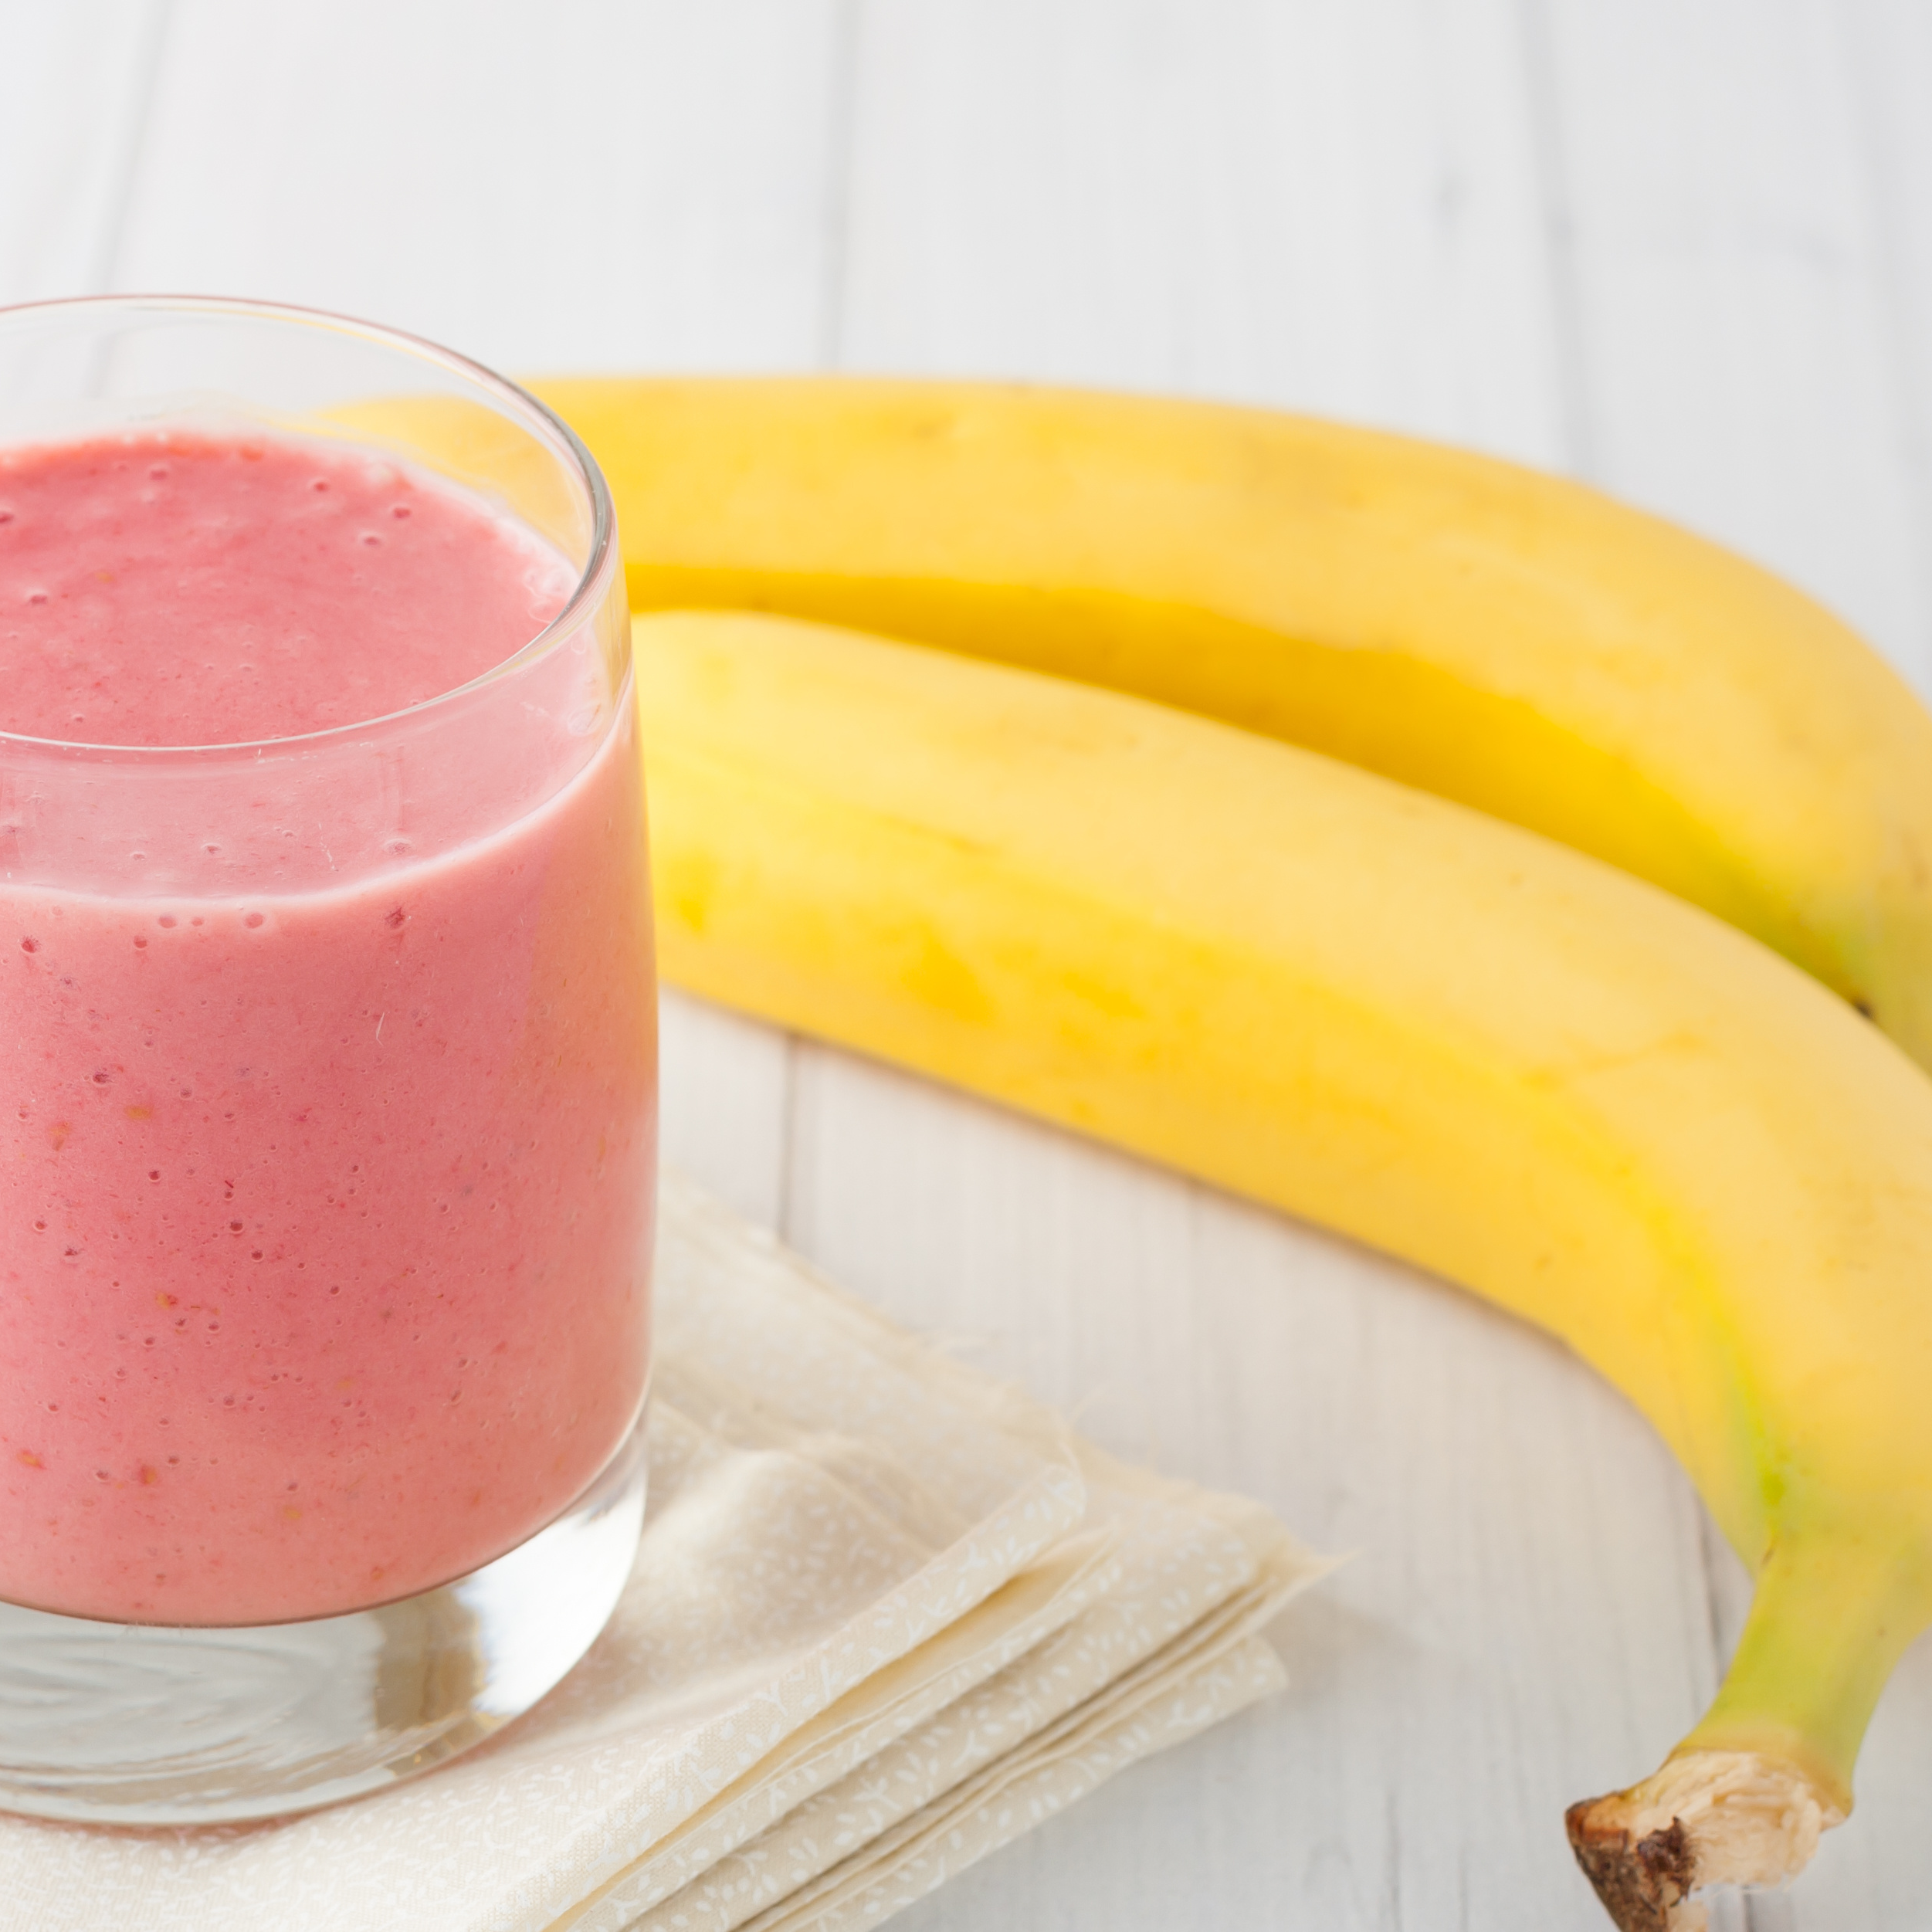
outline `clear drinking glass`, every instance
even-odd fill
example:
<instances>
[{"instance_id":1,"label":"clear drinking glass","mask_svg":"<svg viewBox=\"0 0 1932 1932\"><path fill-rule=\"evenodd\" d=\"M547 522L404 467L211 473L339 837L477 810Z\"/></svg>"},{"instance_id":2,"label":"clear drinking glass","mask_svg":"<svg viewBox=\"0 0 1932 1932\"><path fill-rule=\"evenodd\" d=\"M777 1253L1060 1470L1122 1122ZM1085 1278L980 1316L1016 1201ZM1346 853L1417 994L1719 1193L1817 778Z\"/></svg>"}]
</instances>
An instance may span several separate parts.
<instances>
[{"instance_id":1,"label":"clear drinking glass","mask_svg":"<svg viewBox=\"0 0 1932 1932\"><path fill-rule=\"evenodd\" d=\"M530 1707L576 1662L607 1619L632 1562L642 1522L656 1098L655 997L626 603L608 492L576 437L536 401L477 365L422 342L343 318L227 300L114 297L0 310L0 457L84 437L152 453L157 437L290 439L377 476L461 495L561 557L561 613L504 662L405 710L263 741L159 747L12 734L0 689L0 1808L66 1818L170 1824L263 1816L348 1797L445 1760Z\"/></svg>"}]
</instances>

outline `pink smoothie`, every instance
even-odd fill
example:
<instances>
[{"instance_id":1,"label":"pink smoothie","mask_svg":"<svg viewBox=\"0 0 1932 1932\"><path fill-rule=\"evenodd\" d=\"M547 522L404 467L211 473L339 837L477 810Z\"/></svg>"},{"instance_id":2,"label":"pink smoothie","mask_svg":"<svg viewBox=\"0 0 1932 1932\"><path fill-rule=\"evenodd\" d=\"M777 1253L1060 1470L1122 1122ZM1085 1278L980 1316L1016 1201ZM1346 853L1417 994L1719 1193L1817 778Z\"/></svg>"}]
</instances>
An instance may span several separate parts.
<instances>
[{"instance_id":1,"label":"pink smoothie","mask_svg":"<svg viewBox=\"0 0 1932 1932\"><path fill-rule=\"evenodd\" d=\"M99 785L88 760L0 741L0 1598L94 1618L251 1623L327 1614L412 1593L472 1569L531 1534L585 1486L632 1424L645 1386L655 1062L641 797L629 700L595 649L578 649L388 730L290 756L224 754L239 813L214 825L195 761L169 753L120 760ZM507 659L558 612L575 581L560 556L521 526L456 490L344 446L178 431L0 453L0 732L103 745L225 744L329 730L419 705Z\"/></svg>"}]
</instances>

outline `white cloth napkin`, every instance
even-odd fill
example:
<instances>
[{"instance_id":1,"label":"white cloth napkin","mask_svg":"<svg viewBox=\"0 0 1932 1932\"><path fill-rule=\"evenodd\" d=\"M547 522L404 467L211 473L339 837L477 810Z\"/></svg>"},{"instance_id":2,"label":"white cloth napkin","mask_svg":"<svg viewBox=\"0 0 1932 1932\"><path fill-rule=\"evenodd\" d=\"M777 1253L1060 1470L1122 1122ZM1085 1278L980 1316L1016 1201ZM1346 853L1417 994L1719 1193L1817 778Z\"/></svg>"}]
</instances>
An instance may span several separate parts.
<instances>
[{"instance_id":1,"label":"white cloth napkin","mask_svg":"<svg viewBox=\"0 0 1932 1932\"><path fill-rule=\"evenodd\" d=\"M534 1711L448 1768L363 1801L281 1823L188 1831L104 1830L0 1818L0 1932L770 1932L869 1927L1142 1757L1195 1733L1280 1686L1280 1665L1256 1631L1323 1567L1257 1506L1130 1470L1079 1441L1052 1414L895 1329L672 1176L663 1188L649 1517L636 1569L610 1627L575 1672Z\"/></svg>"}]
</instances>

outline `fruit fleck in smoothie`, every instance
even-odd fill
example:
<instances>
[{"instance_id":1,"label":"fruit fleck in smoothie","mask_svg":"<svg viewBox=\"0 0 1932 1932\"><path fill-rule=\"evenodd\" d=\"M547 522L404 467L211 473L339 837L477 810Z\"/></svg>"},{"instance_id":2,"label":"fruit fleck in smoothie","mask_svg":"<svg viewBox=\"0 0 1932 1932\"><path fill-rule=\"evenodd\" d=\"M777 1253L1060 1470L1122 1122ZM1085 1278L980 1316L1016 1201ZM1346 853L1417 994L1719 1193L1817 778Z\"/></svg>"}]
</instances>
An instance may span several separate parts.
<instances>
[{"instance_id":1,"label":"fruit fleck in smoothie","mask_svg":"<svg viewBox=\"0 0 1932 1932\"><path fill-rule=\"evenodd\" d=\"M235 746L334 732L427 703L510 659L564 608L576 581L564 558L520 524L455 489L344 444L180 429L0 452L0 1600L127 1622L252 1623L330 1614L425 1589L499 1555L553 1518L593 1478L635 1420L646 1371L655 1053L640 786L629 700L594 648L560 649L505 695L499 680L381 731L256 752L113 754L114 787L92 788L90 758L19 740L103 747ZM244 808L211 825L198 766L214 761Z\"/></svg>"}]
</instances>

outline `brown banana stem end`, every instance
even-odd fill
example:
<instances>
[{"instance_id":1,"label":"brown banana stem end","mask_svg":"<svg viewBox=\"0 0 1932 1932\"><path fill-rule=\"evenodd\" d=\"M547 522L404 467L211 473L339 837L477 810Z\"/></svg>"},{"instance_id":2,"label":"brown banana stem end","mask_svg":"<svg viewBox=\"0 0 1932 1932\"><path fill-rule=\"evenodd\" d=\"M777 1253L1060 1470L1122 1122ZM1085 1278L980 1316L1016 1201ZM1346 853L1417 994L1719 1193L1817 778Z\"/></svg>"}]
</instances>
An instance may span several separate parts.
<instances>
[{"instance_id":1,"label":"brown banana stem end","mask_svg":"<svg viewBox=\"0 0 1932 1932\"><path fill-rule=\"evenodd\" d=\"M1693 1895L1717 1885L1776 1886L1788 1881L1810 1862L1822 1831L1842 1822L1843 1815L1792 1767L1755 1753L1699 1750L1673 1757L1650 1778L1629 1790L1571 1806L1565 1819L1573 1852L1620 1932L1704 1932L1707 1916Z\"/></svg>"}]
</instances>

